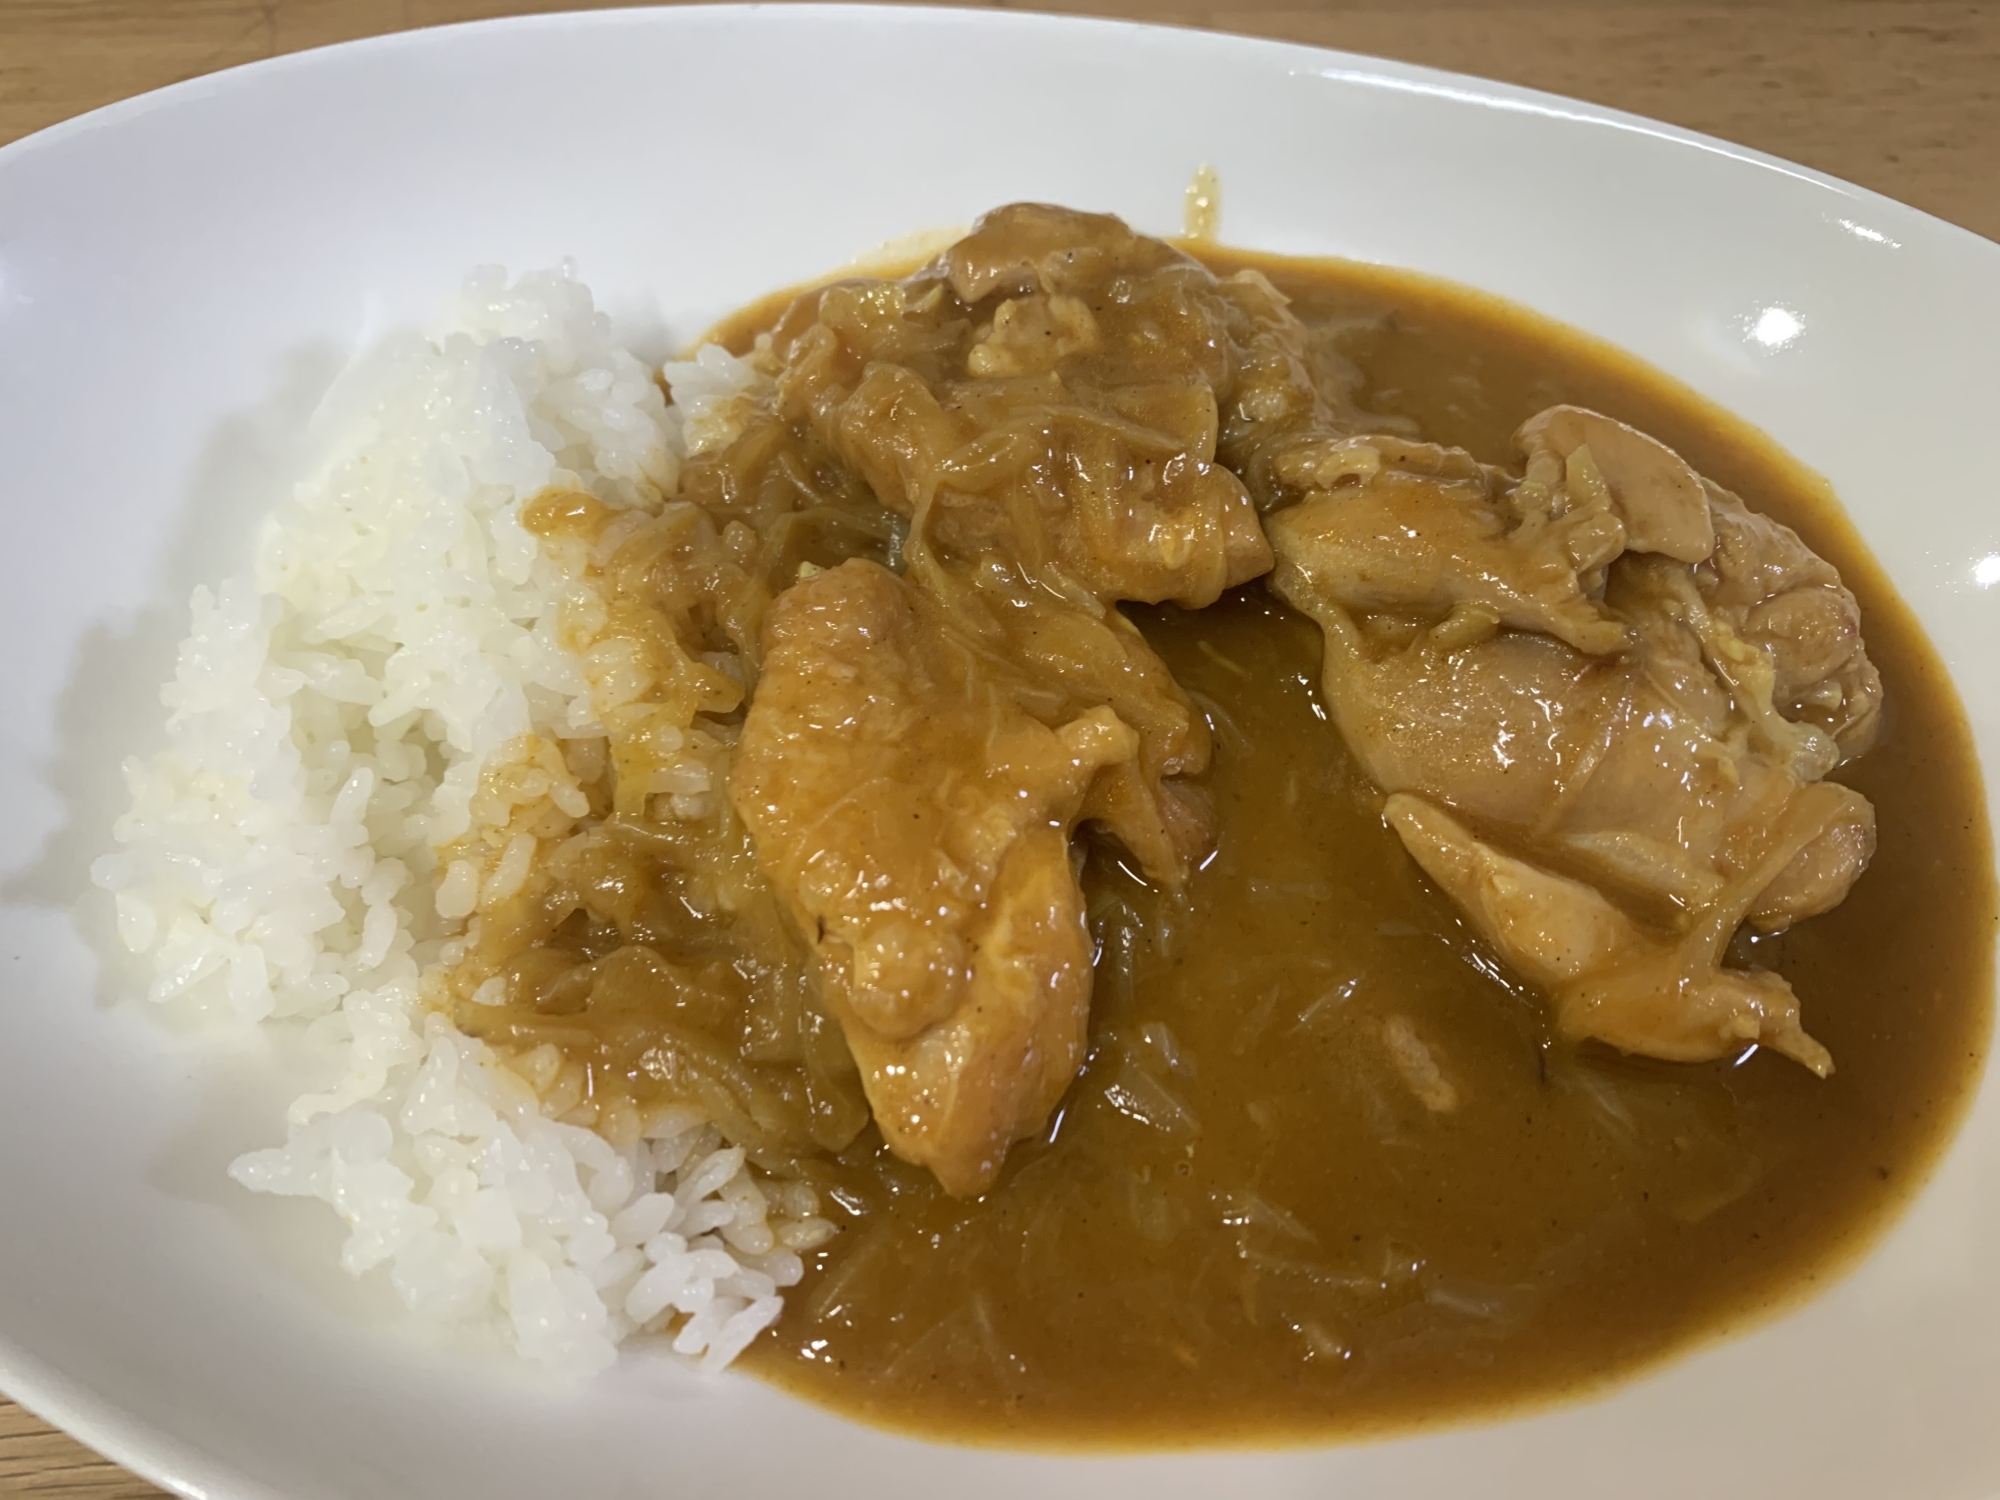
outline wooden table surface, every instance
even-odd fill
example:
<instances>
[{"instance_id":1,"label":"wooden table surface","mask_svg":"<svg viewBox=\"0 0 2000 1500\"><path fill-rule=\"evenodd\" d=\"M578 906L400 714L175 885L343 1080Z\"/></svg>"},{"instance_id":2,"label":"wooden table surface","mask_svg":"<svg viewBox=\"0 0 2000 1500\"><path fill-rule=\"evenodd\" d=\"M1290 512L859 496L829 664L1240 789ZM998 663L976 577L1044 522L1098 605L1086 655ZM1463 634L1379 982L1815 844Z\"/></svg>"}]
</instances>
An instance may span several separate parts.
<instances>
[{"instance_id":1,"label":"wooden table surface","mask_svg":"<svg viewBox=\"0 0 2000 1500\"><path fill-rule=\"evenodd\" d=\"M1138 0L1039 0L1019 8L1072 10L1201 26L1338 47L1475 73L1598 101L1751 145L1872 188L2000 240L2000 0L1733 0L1220 0L1204 5ZM0 0L0 144L115 99L231 65L374 33L510 13L576 7L523 0ZM0 1493L100 1500L161 1494L0 1398Z\"/></svg>"}]
</instances>

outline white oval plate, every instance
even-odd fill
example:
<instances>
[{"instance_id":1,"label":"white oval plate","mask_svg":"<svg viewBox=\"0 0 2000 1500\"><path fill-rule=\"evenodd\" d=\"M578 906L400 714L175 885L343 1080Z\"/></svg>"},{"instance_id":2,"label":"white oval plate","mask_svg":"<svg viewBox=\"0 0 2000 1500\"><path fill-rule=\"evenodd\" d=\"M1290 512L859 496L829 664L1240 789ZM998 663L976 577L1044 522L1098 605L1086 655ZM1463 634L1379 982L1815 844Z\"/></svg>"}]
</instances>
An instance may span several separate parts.
<instances>
[{"instance_id":1,"label":"white oval plate","mask_svg":"<svg viewBox=\"0 0 2000 1500\"><path fill-rule=\"evenodd\" d=\"M1503 294L1623 345L1750 420L1831 479L1951 666L1974 719L1988 776L2000 780L2000 505L1989 447L2000 402L2000 248L1880 197L1748 152L1598 108L1370 59L1225 37L1016 15L781 7L589 14L422 32L266 62L118 105L0 151L0 436L12 581L0 597L0 869L0 1371L0 1385L112 1456L189 1495L400 1500L733 1493L891 1496L1329 1494L1407 1497L1969 1497L2000 1491L2000 1085L1992 1084L1920 1203L1861 1268L1798 1312L1591 1401L1504 1423L1343 1449L1087 1460L933 1447L849 1425L740 1378L704 1385L676 1368L632 1358L587 1389L552 1390L513 1369L419 1347L333 1269L334 1225L320 1206L249 1199L222 1175L236 1151L275 1138L281 1089L268 1043L178 1038L118 995L70 915L118 798L114 763L150 721L191 587L242 562L245 528L282 480L302 420L341 356L386 323L427 314L476 262L527 268L572 256L631 337L657 354L733 305L899 237L1026 196L1112 210L1153 231L1177 229L1183 185L1200 162L1219 168L1231 243L1408 265Z\"/></svg>"}]
</instances>

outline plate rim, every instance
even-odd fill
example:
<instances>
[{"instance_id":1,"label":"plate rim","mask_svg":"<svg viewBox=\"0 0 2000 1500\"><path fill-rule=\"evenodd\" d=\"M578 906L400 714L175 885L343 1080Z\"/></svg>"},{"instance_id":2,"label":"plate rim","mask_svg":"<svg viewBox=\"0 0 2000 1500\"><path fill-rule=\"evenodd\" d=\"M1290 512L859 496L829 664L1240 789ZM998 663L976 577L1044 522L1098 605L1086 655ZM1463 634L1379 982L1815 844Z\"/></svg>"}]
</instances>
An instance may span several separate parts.
<instances>
[{"instance_id":1,"label":"plate rim","mask_svg":"<svg viewBox=\"0 0 2000 1500\"><path fill-rule=\"evenodd\" d=\"M782 27L793 17L891 25L1063 30L1177 39L1183 45L1333 60L1353 65L1318 76L1352 86L1401 92L1635 134L1769 171L1918 221L1983 250L2000 252L2000 242L1894 197L1805 164L1688 127L1570 96L1473 74L1344 49L1184 24L979 5L917 4L888 6L844 0L702 0L689 4L654 4L510 15L414 27L331 43L239 63L104 104L0 145L0 179L17 160L65 144L71 137L117 127L157 110L216 96L255 78L336 65L373 53L449 45L452 39L474 33L561 31L680 24L679 18L714 19L731 16Z\"/></svg>"}]
</instances>

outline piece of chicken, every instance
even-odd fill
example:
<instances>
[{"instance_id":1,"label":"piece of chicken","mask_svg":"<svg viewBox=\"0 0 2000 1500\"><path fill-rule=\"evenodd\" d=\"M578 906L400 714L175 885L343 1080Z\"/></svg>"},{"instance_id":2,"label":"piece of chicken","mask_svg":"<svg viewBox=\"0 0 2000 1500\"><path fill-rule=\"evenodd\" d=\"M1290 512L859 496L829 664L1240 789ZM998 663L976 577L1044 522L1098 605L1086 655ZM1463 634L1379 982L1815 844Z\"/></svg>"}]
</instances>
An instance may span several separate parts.
<instances>
[{"instance_id":1,"label":"piece of chicken","mask_svg":"<svg viewBox=\"0 0 2000 1500\"><path fill-rule=\"evenodd\" d=\"M1761 854L1718 900L1699 910L1685 932L1667 939L1647 932L1590 884L1551 873L1476 838L1458 821L1426 800L1402 792L1389 797L1384 814L1411 854L1518 973L1549 990L1559 1031L1571 1038L1595 1038L1624 1050L1675 1061L1700 1061L1760 1042L1823 1076L1833 1071L1831 1057L1802 1027L1797 998L1779 975L1725 970L1721 961L1730 938L1770 879L1813 840L1866 805L1857 792L1834 783L1817 783L1793 800L1780 823L1766 830Z\"/></svg>"},{"instance_id":2,"label":"piece of chicken","mask_svg":"<svg viewBox=\"0 0 2000 1500\"><path fill-rule=\"evenodd\" d=\"M1212 746L1208 725L1134 625L1121 612L1086 595L1058 597L992 558L977 569L913 568L909 578L962 635L1014 669L1017 701L1037 718L1053 724L1100 706L1115 712L1138 736L1138 753L1128 762L1106 769L1094 783L1081 817L1123 842L1148 880L1177 887L1213 841L1207 796L1192 781L1208 768Z\"/></svg>"},{"instance_id":3,"label":"piece of chicken","mask_svg":"<svg viewBox=\"0 0 2000 1500\"><path fill-rule=\"evenodd\" d=\"M1213 840L1206 800L1191 783L1209 764L1209 728L1116 604L1124 599L1200 606L1269 569L1272 554L1243 483L1215 460L1224 407L1295 358L1296 323L1261 280L1232 291L1194 260L1111 219L1025 205L994 213L936 263L901 281L845 282L802 297L775 329L770 352L780 363L772 420L792 423L909 525L894 552L907 576L844 565L782 593L766 615L763 664L731 782L764 871L790 903L857 1060L885 1139L956 1193L983 1191L1012 1140L1037 1128L1080 1064L1091 976L1069 835L1084 820L1120 839L1148 880L1179 886Z\"/></svg>"},{"instance_id":4,"label":"piece of chicken","mask_svg":"<svg viewBox=\"0 0 2000 1500\"><path fill-rule=\"evenodd\" d=\"M1137 763L1140 736L1107 706L1040 719L1032 674L992 650L920 589L875 564L856 560L804 580L777 599L766 620L764 669L735 754L729 795L755 841L760 867L785 899L818 958L823 996L842 1024L882 1134L899 1156L930 1168L948 1192L974 1195L990 1185L1011 1142L1038 1131L1082 1062L1093 959L1069 844L1073 826L1088 811L1118 823L1102 787Z\"/></svg>"},{"instance_id":5,"label":"piece of chicken","mask_svg":"<svg viewBox=\"0 0 2000 1500\"><path fill-rule=\"evenodd\" d=\"M1388 817L1412 853L1518 970L1551 989L1562 1030L1646 1054L1687 1061L1759 1039L1821 1073L1831 1060L1800 1028L1796 1000L1778 976L1724 970L1724 949L1742 921L1771 931L1839 904L1874 850L1873 810L1862 796L1820 778L1869 742L1879 713L1880 684L1862 646L1854 603L1833 570L1783 527L1751 512L1652 439L1597 413L1559 406L1527 422L1515 438L1524 462L1518 479L1447 448L1350 435L1296 441L1274 458L1273 475L1297 503L1266 520L1279 559L1272 586L1325 629L1324 691L1343 736L1390 799Z\"/></svg>"},{"instance_id":6,"label":"piece of chicken","mask_svg":"<svg viewBox=\"0 0 2000 1500\"><path fill-rule=\"evenodd\" d=\"M1225 407L1235 421L1266 385L1305 393L1300 421L1326 413L1305 372L1303 331L1261 277L1220 279L1191 258L1108 217L1030 204L994 211L939 260L903 280L840 283L801 297L774 330L780 411L861 476L886 507L910 520L902 554L909 578L969 635L1018 665L1045 721L1086 706L1109 706L1141 735L1135 762L1098 780L1084 818L1119 828L1147 879L1178 886L1212 841L1205 804L1187 782L1207 767L1207 727L1115 604L1124 600L1204 605L1270 567L1270 550L1244 485L1215 459Z\"/></svg>"},{"instance_id":7,"label":"piece of chicken","mask_svg":"<svg viewBox=\"0 0 2000 1500\"><path fill-rule=\"evenodd\" d=\"M785 361L780 401L865 477L885 505L913 519L913 540L962 563L996 555L1029 577L1100 598L1203 605L1270 568L1271 554L1243 483L1216 460L1220 402L1240 374L1231 329L1245 318L1214 274L1163 242L1135 234L1113 217L1017 204L991 213L938 261L904 280L838 283L801 298L773 335Z\"/></svg>"}]
</instances>

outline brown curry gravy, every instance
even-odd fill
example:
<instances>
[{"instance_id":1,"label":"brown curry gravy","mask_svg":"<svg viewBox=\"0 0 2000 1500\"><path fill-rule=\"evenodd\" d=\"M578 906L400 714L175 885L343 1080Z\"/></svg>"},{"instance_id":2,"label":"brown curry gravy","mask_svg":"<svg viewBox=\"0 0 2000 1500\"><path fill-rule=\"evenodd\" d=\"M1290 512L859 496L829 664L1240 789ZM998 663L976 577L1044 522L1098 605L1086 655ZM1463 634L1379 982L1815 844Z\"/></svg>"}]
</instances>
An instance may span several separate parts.
<instances>
[{"instance_id":1,"label":"brown curry gravy","mask_svg":"<svg viewBox=\"0 0 2000 1500\"><path fill-rule=\"evenodd\" d=\"M1839 1068L1826 1083L1768 1053L1691 1067L1556 1042L1537 994L1510 977L1409 861L1318 703L1319 632L1254 584L1199 613L1135 607L1132 617L1216 722L1219 849L1180 901L1149 890L1096 847L1085 876L1099 949L1091 1061L1042 1138L1016 1147L998 1189L976 1203L955 1201L885 1151L873 1130L811 1176L842 1229L744 1363L764 1379L846 1415L934 1438L1044 1446L1127 1447L1325 1441L1465 1419L1574 1394L1770 1314L1835 1274L1872 1243L1926 1176L1978 1084L1992 1015L1995 888L1976 750L1945 668L1822 482L1745 424L1616 349L1501 300L1401 271L1203 250L1218 271L1256 265L1365 373L1364 406L1417 420L1425 436L1503 462L1518 422L1557 401L1593 406L1651 432L1833 561L1857 597L1888 700L1881 742L1841 775L1876 804L1881 848L1843 907L1773 939L1738 938L1738 958L1782 971ZM1391 1060L1387 1027L1428 1047L1456 1107L1435 1113ZM789 299L749 308L720 332L739 351Z\"/></svg>"}]
</instances>

